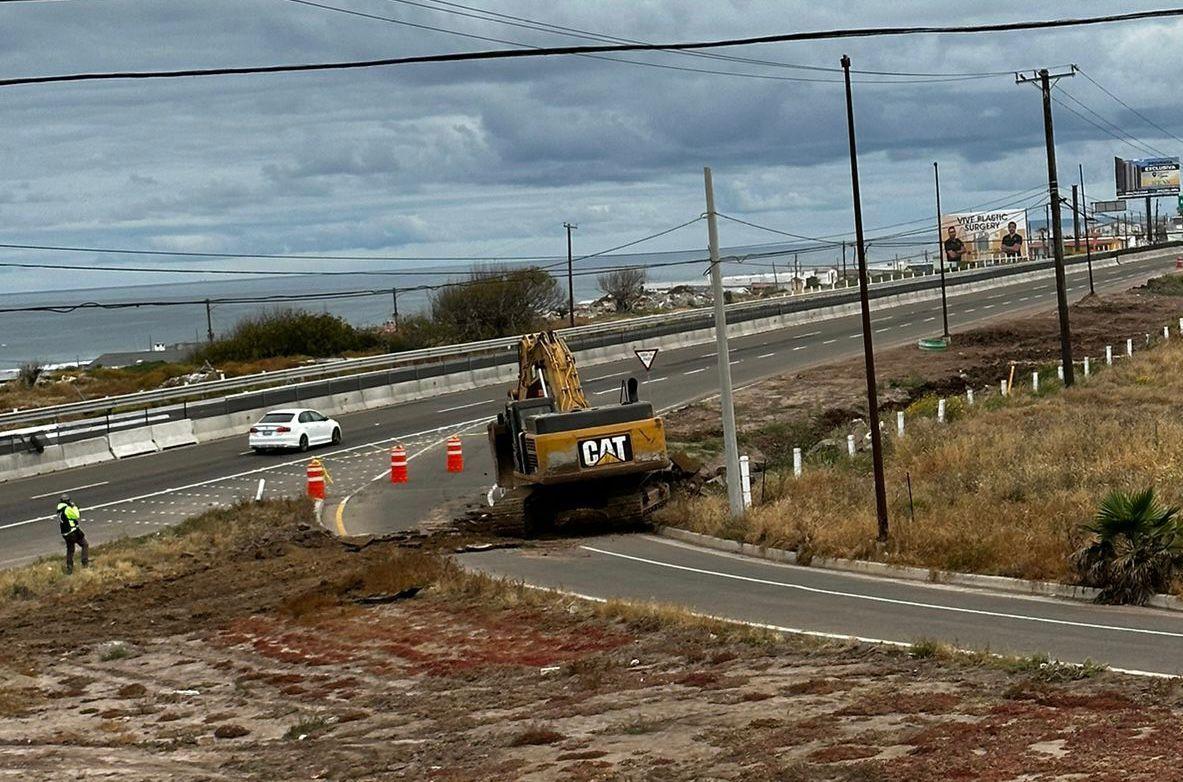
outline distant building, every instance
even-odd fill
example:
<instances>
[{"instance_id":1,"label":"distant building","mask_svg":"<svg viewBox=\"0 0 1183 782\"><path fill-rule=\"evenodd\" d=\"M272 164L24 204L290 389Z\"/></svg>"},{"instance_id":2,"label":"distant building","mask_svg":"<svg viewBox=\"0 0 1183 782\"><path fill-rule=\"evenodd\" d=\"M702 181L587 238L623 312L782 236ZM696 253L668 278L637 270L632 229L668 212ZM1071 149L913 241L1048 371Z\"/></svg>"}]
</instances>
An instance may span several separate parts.
<instances>
[{"instance_id":1,"label":"distant building","mask_svg":"<svg viewBox=\"0 0 1183 782\"><path fill-rule=\"evenodd\" d=\"M89 363L90 368L100 367L115 368L125 367L145 363L161 362L168 363L182 363L190 360L200 345L199 343L178 343L171 345L166 345L162 343L155 343L151 350L104 353Z\"/></svg>"}]
</instances>

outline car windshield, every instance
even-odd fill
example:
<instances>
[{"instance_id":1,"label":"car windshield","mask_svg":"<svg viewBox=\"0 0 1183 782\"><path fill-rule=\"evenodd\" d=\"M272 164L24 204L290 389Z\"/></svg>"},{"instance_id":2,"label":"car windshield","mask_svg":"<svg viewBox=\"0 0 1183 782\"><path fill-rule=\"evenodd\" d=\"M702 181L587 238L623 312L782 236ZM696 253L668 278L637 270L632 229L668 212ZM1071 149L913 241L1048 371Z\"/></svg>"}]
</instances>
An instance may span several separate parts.
<instances>
[{"instance_id":1,"label":"car windshield","mask_svg":"<svg viewBox=\"0 0 1183 782\"><path fill-rule=\"evenodd\" d=\"M262 417L259 423L287 423L291 421L293 416L291 413L268 413Z\"/></svg>"}]
</instances>

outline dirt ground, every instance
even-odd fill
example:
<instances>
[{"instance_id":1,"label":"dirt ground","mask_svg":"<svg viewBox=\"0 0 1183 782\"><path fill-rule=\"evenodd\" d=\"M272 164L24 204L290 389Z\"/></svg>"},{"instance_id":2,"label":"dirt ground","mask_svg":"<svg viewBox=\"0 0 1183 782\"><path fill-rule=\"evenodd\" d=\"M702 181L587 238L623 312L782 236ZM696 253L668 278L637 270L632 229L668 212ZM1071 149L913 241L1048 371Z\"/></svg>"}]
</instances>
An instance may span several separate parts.
<instances>
[{"instance_id":1,"label":"dirt ground","mask_svg":"<svg viewBox=\"0 0 1183 782\"><path fill-rule=\"evenodd\" d=\"M122 584L70 593L62 582L0 599L0 778L152 780L783 780L1158 780L1172 778L1182 749L1183 688L1173 681L1141 680L1029 661L948 658L927 644L912 655L896 650L786 638L695 619L669 609L592 604L492 582L387 543L351 549L298 519L262 524L244 511L243 532L224 548L181 545L174 561L148 548L160 566ZM413 581L428 587L411 598L372 606L356 601ZM98 566L116 569L128 550L108 547L95 552Z\"/></svg>"},{"instance_id":2,"label":"dirt ground","mask_svg":"<svg viewBox=\"0 0 1183 782\"><path fill-rule=\"evenodd\" d=\"M876 366L881 406L885 412L903 408L927 394L963 395L967 387L982 393L995 392L1014 361L1016 382L1029 382L1031 369L1053 367L1060 362L1058 320L1055 311L1022 318L1006 320L954 334L951 349L942 353L925 353L910 345L876 352ZM736 392L735 401L741 436L775 462L783 462L793 446L808 448L837 428L866 416L866 387L862 356L756 382ZM1074 356L1079 360L1088 354L1093 362L1103 361L1105 345L1113 345L1115 355L1124 352L1126 338L1134 338L1136 347L1145 343L1145 336L1160 337L1164 324L1176 329L1183 298L1138 288L1121 293L1086 297L1069 307ZM717 399L687 407L667 415L667 437L676 443L699 443L721 437L720 413Z\"/></svg>"}]
</instances>

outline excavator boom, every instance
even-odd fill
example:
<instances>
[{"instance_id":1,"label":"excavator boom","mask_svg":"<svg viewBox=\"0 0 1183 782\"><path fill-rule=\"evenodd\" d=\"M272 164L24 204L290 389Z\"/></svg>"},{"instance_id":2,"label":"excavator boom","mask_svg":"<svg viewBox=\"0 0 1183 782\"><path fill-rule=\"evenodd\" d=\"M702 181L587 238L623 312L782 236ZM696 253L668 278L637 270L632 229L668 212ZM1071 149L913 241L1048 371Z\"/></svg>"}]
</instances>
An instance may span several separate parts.
<instances>
[{"instance_id":1,"label":"excavator boom","mask_svg":"<svg viewBox=\"0 0 1183 782\"><path fill-rule=\"evenodd\" d=\"M559 335L552 331L523 335L519 343L519 375L517 387L512 393L512 397L517 400L546 397L551 397L554 401L555 412L563 413L584 409L588 407L572 353Z\"/></svg>"}]
</instances>

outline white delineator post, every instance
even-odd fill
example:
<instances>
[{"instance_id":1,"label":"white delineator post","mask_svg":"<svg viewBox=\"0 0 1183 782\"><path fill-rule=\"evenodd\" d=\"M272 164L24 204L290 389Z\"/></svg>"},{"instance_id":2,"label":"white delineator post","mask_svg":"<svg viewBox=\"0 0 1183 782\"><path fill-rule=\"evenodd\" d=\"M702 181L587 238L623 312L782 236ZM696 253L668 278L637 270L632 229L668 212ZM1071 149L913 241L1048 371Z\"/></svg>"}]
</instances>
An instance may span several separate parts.
<instances>
[{"instance_id":1,"label":"white delineator post","mask_svg":"<svg viewBox=\"0 0 1183 782\"><path fill-rule=\"evenodd\" d=\"M1183 317L1180 317L1178 322L1179 326L1179 331L1180 335L1183 335Z\"/></svg>"},{"instance_id":2,"label":"white delineator post","mask_svg":"<svg viewBox=\"0 0 1183 782\"><path fill-rule=\"evenodd\" d=\"M257 486L257 490L255 498L255 502L261 502L263 497L265 486L265 479L260 478Z\"/></svg>"},{"instance_id":3,"label":"white delineator post","mask_svg":"<svg viewBox=\"0 0 1183 782\"><path fill-rule=\"evenodd\" d=\"M1000 382L1000 391L1003 396L1008 396L1008 391L1007 380L1003 378Z\"/></svg>"},{"instance_id":4,"label":"white delineator post","mask_svg":"<svg viewBox=\"0 0 1183 782\"><path fill-rule=\"evenodd\" d=\"M1170 336L1169 326L1163 326L1163 339L1168 340Z\"/></svg>"},{"instance_id":5,"label":"white delineator post","mask_svg":"<svg viewBox=\"0 0 1183 782\"><path fill-rule=\"evenodd\" d=\"M741 480L742 496L745 508L750 508L752 503L750 471L750 463L748 455L744 455L739 458L740 466L740 474Z\"/></svg>"},{"instance_id":6,"label":"white delineator post","mask_svg":"<svg viewBox=\"0 0 1183 782\"><path fill-rule=\"evenodd\" d=\"M941 397L938 401L937 418L939 423L945 423L946 417L946 399Z\"/></svg>"},{"instance_id":7,"label":"white delineator post","mask_svg":"<svg viewBox=\"0 0 1183 782\"><path fill-rule=\"evenodd\" d=\"M1032 386L1033 392L1038 392L1039 388L1039 374L1037 370L1032 373Z\"/></svg>"},{"instance_id":8,"label":"white delineator post","mask_svg":"<svg viewBox=\"0 0 1183 782\"><path fill-rule=\"evenodd\" d=\"M903 438L905 433L905 417L903 411L897 411L896 421L897 425L897 436Z\"/></svg>"},{"instance_id":9,"label":"white delineator post","mask_svg":"<svg viewBox=\"0 0 1183 782\"><path fill-rule=\"evenodd\" d=\"M803 470L802 450L798 447L794 447L793 452L793 468L795 477L801 477Z\"/></svg>"},{"instance_id":10,"label":"white delineator post","mask_svg":"<svg viewBox=\"0 0 1183 782\"><path fill-rule=\"evenodd\" d=\"M1057 368L1057 376L1060 381L1063 382L1064 376L1064 367L1062 361Z\"/></svg>"},{"instance_id":11,"label":"white delineator post","mask_svg":"<svg viewBox=\"0 0 1183 782\"><path fill-rule=\"evenodd\" d=\"M967 404L971 406L974 404L974 393L972 388L967 388L966 390Z\"/></svg>"},{"instance_id":12,"label":"white delineator post","mask_svg":"<svg viewBox=\"0 0 1183 782\"><path fill-rule=\"evenodd\" d=\"M1133 349L1132 344L1133 346L1132 338L1128 338L1126 342L1126 348L1127 356L1132 357L1133 353Z\"/></svg>"},{"instance_id":13,"label":"white delineator post","mask_svg":"<svg viewBox=\"0 0 1183 782\"><path fill-rule=\"evenodd\" d=\"M1113 362L1112 347L1107 345L1105 350L1106 364L1111 366Z\"/></svg>"},{"instance_id":14,"label":"white delineator post","mask_svg":"<svg viewBox=\"0 0 1183 782\"><path fill-rule=\"evenodd\" d=\"M1086 377L1090 376L1090 359L1087 355L1083 361L1083 368L1084 376Z\"/></svg>"},{"instance_id":15,"label":"white delineator post","mask_svg":"<svg viewBox=\"0 0 1183 782\"><path fill-rule=\"evenodd\" d=\"M848 456L852 458L855 456L856 450L855 442L855 438L853 434L848 434L847 439Z\"/></svg>"},{"instance_id":16,"label":"white delineator post","mask_svg":"<svg viewBox=\"0 0 1183 782\"><path fill-rule=\"evenodd\" d=\"M742 518L745 509L740 484L735 478L739 473L739 459L729 357L726 315L720 265L718 236L711 169L704 166L704 186L706 199L711 277L719 380L729 507L732 518Z\"/></svg>"}]
</instances>

